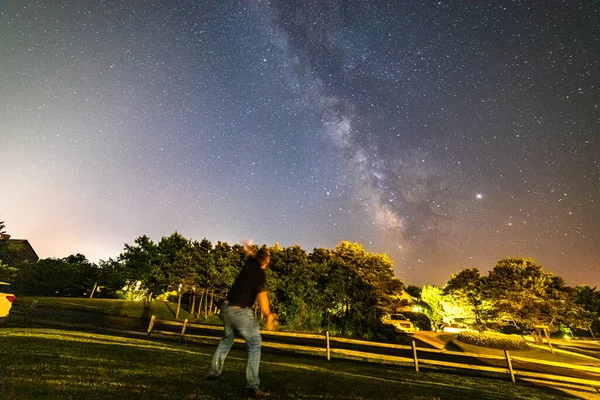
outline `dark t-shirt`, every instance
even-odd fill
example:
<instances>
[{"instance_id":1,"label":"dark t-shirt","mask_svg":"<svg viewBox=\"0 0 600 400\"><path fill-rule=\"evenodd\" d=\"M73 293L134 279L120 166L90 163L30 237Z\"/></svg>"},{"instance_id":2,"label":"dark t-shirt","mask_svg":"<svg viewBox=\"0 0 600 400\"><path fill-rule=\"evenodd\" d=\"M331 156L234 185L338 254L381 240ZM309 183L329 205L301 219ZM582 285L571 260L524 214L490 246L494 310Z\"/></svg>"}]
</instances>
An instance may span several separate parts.
<instances>
[{"instance_id":1,"label":"dark t-shirt","mask_svg":"<svg viewBox=\"0 0 600 400\"><path fill-rule=\"evenodd\" d=\"M255 301L257 294L265 290L265 273L258 262L254 258L250 258L246 263L237 277L227 295L227 300L233 305L241 307L252 307Z\"/></svg>"}]
</instances>

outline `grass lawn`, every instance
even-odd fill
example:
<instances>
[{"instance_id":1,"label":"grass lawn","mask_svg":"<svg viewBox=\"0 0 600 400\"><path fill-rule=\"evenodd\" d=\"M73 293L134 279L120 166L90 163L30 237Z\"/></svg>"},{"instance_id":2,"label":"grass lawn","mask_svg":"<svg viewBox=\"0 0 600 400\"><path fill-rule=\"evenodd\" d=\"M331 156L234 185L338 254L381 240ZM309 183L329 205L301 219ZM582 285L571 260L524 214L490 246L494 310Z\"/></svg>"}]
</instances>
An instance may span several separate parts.
<instances>
[{"instance_id":1,"label":"grass lawn","mask_svg":"<svg viewBox=\"0 0 600 400\"><path fill-rule=\"evenodd\" d=\"M0 399L78 399L238 399L242 397L245 380L245 366L246 354L243 348L234 347L230 353L221 380L205 381L203 377L216 346L199 344L179 344L175 342L43 328L6 328L0 328L0 362L2 369L0 376ZM331 360L264 352L261 367L262 386L269 391L273 399L538 399L579 398L551 388L520 383L514 384L505 379L483 378L445 372L427 371L416 372L409 367L382 365L345 360Z\"/></svg>"},{"instance_id":2,"label":"grass lawn","mask_svg":"<svg viewBox=\"0 0 600 400\"><path fill-rule=\"evenodd\" d=\"M102 299L50 297L34 297L25 296L19 297L15 300L15 307L22 309L28 309L36 302L35 307L70 310L75 310L97 312L113 315L127 316L138 318L149 317L154 314L157 318L174 319L175 317L177 304L159 301L152 301L149 308L145 308L143 302L139 301L135 301L114 299ZM193 320L195 318L182 308L180 311L180 320L187 319Z\"/></svg>"}]
</instances>

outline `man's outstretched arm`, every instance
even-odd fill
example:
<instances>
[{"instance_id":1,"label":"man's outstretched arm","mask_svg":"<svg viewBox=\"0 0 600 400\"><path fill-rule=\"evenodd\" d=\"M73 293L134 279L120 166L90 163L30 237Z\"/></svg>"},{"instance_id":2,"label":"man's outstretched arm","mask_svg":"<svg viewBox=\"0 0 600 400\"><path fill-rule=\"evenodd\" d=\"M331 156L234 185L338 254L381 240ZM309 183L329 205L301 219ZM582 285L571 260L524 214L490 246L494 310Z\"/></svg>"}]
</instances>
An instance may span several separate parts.
<instances>
[{"instance_id":1,"label":"man's outstretched arm","mask_svg":"<svg viewBox=\"0 0 600 400\"><path fill-rule=\"evenodd\" d=\"M275 326L274 322L276 315L270 311L268 299L268 295L266 291L258 293L258 298L260 307L263 315L267 316L267 330L274 330Z\"/></svg>"}]
</instances>

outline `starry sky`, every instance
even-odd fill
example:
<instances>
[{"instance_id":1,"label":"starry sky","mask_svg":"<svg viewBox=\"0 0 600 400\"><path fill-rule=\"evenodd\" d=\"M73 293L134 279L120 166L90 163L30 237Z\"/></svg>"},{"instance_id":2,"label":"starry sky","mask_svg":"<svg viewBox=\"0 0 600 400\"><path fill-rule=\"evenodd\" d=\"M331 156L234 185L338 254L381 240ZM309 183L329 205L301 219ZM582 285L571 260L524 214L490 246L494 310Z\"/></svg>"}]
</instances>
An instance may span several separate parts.
<instances>
[{"instance_id":1,"label":"starry sky","mask_svg":"<svg viewBox=\"0 0 600 400\"><path fill-rule=\"evenodd\" d=\"M530 257L570 285L600 286L600 7L598 0L548 1L541 7L530 1L201 0L196 1L90 0L0 0L0 218L13 238L27 238L42 258L82 253L92 261L117 257L125 244L144 234L157 241L177 230L187 238L236 243L251 237L258 244L334 248L342 239L363 244L366 250L390 255L397 277L409 285L442 284L464 268L477 268L485 274L502 257Z\"/></svg>"}]
</instances>

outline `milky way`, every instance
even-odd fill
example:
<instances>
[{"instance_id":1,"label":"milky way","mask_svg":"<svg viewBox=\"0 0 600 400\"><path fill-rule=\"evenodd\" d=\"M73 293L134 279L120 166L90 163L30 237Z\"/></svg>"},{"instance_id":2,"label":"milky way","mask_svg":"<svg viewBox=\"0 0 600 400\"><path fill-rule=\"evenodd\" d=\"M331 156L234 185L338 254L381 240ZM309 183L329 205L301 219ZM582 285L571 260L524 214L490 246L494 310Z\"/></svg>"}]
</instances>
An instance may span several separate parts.
<instances>
[{"instance_id":1,"label":"milky way","mask_svg":"<svg viewBox=\"0 0 600 400\"><path fill-rule=\"evenodd\" d=\"M528 256L570 284L600 285L600 208L600 4L590 1L550 2L539 8L527 2L349 1L88 1L0 1L0 152L2 162L0 216L12 237L28 238L41 257L60 257L80 251L93 261L118 256L124 245L144 233L156 240L177 230L188 238L235 243L248 237L259 243L334 248L342 239L360 243L369 251L387 253L395 262L396 275L408 284L442 284L465 267L489 271L500 258Z\"/></svg>"}]
</instances>

